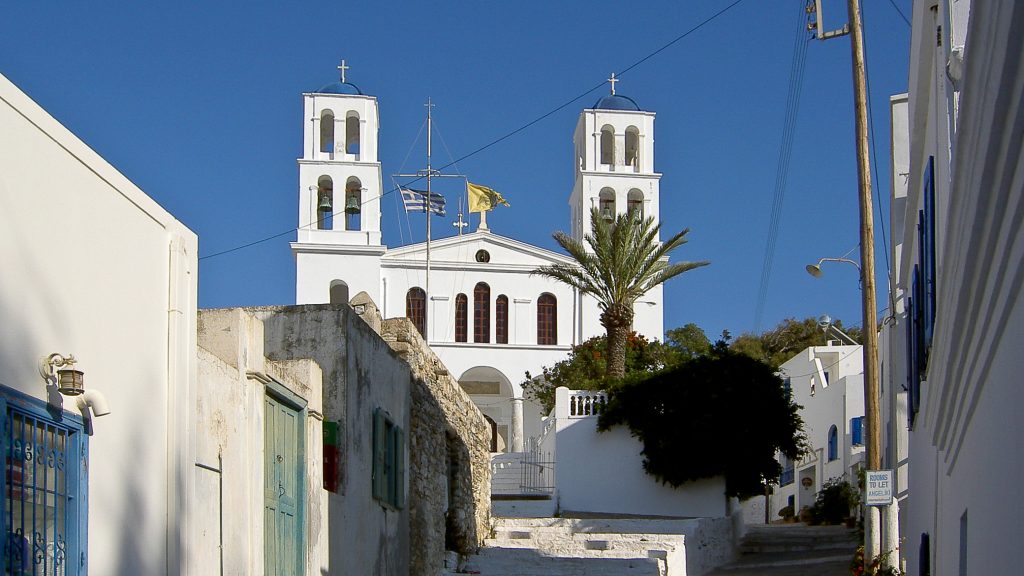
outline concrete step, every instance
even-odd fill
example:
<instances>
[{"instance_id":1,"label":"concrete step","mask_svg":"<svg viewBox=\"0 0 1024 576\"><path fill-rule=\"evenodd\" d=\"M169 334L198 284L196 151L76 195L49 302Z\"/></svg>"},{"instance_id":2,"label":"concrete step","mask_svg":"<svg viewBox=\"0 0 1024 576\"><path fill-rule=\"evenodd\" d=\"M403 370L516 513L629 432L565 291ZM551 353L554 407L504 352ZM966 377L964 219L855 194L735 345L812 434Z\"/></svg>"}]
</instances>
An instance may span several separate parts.
<instances>
[{"instance_id":1,"label":"concrete step","mask_svg":"<svg viewBox=\"0 0 1024 576\"><path fill-rule=\"evenodd\" d=\"M477 556L471 557L465 568L478 571L483 576L660 576L665 575L662 562L654 558L576 558L554 557L535 550L516 548L482 548Z\"/></svg>"}]
</instances>

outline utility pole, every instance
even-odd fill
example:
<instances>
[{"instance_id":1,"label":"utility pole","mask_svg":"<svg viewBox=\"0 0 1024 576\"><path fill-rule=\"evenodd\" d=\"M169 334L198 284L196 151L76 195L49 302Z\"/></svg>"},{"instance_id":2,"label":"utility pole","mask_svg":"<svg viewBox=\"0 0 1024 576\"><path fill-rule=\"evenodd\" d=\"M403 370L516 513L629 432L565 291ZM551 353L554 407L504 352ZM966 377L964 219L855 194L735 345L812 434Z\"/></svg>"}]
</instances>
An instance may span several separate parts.
<instances>
[{"instance_id":1,"label":"utility pole","mask_svg":"<svg viewBox=\"0 0 1024 576\"><path fill-rule=\"evenodd\" d=\"M862 281L863 351L865 414L867 432L866 445L867 470L881 470L881 449L876 304L873 218L868 133L866 73L863 43L863 32L859 0L848 0L848 14L851 33L852 66L855 112L855 131L858 171L858 194L859 202ZM878 510L871 505L867 510L865 528L865 564L879 556L880 540Z\"/></svg>"},{"instance_id":2,"label":"utility pole","mask_svg":"<svg viewBox=\"0 0 1024 576\"><path fill-rule=\"evenodd\" d=\"M881 449L876 301L873 218L868 136L866 69L864 56L863 31L859 0L847 0L849 22L843 29L830 32L822 31L821 0L808 0L808 11L817 11L817 23L808 27L817 30L817 37L822 40L843 35L848 30L851 40L856 142L860 232L862 297L864 392L866 440L866 464L868 470L881 470ZM878 507L868 505L865 516L865 565L880 555L880 525Z\"/></svg>"}]
</instances>

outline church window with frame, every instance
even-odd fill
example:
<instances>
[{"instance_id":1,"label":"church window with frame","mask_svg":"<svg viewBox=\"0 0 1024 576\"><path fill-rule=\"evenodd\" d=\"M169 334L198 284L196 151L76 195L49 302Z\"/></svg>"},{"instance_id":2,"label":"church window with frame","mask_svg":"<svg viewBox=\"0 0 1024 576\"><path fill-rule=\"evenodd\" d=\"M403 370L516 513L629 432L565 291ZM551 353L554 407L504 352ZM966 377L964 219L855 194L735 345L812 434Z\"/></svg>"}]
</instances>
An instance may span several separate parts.
<instances>
[{"instance_id":1,"label":"church window with frame","mask_svg":"<svg viewBox=\"0 0 1024 576\"><path fill-rule=\"evenodd\" d=\"M334 112L328 109L324 109L320 115L320 152L331 154L335 151L335 117Z\"/></svg>"},{"instance_id":2,"label":"church window with frame","mask_svg":"<svg viewBox=\"0 0 1024 576\"><path fill-rule=\"evenodd\" d=\"M314 200L316 204L315 214L316 214L317 229L324 230L329 230L333 229L333 214L334 210L333 181L330 176L323 175L318 178L316 190L318 191Z\"/></svg>"},{"instance_id":3,"label":"church window with frame","mask_svg":"<svg viewBox=\"0 0 1024 576\"><path fill-rule=\"evenodd\" d=\"M601 219L602 218L607 221L613 221L616 216L615 193L613 189L605 187L599 193L599 207Z\"/></svg>"},{"instance_id":4,"label":"church window with frame","mask_svg":"<svg viewBox=\"0 0 1024 576\"><path fill-rule=\"evenodd\" d=\"M406 317L410 319L422 337L426 338L425 334L426 322L426 295L423 289L418 287L414 287L408 290L406 297Z\"/></svg>"},{"instance_id":5,"label":"church window with frame","mask_svg":"<svg viewBox=\"0 0 1024 576\"><path fill-rule=\"evenodd\" d=\"M490 343L490 288L485 282L477 283L474 289L474 342L479 343Z\"/></svg>"},{"instance_id":6,"label":"church window with frame","mask_svg":"<svg viewBox=\"0 0 1024 576\"><path fill-rule=\"evenodd\" d=\"M466 295L461 293L456 296L455 303L455 342L467 342L468 336L468 299Z\"/></svg>"},{"instance_id":7,"label":"church window with frame","mask_svg":"<svg viewBox=\"0 0 1024 576\"><path fill-rule=\"evenodd\" d=\"M88 441L81 418L69 413L55 413L43 401L3 388L0 392L0 426L6 466L2 489L4 495L0 512L6 535L2 541L2 574L56 574L71 576L85 573L87 517L87 483Z\"/></svg>"},{"instance_id":8,"label":"church window with frame","mask_svg":"<svg viewBox=\"0 0 1024 576\"><path fill-rule=\"evenodd\" d=\"M625 164L632 167L638 171L639 167L639 130L634 126L630 126L626 128L625 137Z\"/></svg>"},{"instance_id":9,"label":"church window with frame","mask_svg":"<svg viewBox=\"0 0 1024 576\"><path fill-rule=\"evenodd\" d=\"M497 297L495 304L495 341L499 344L508 344L508 297L503 294Z\"/></svg>"},{"instance_id":10,"label":"church window with frame","mask_svg":"<svg viewBox=\"0 0 1024 576\"><path fill-rule=\"evenodd\" d=\"M640 190L635 188L630 190L627 195L627 211L631 213L638 210L640 218L644 218L644 199L643 192Z\"/></svg>"},{"instance_id":11,"label":"church window with frame","mask_svg":"<svg viewBox=\"0 0 1024 576\"><path fill-rule=\"evenodd\" d=\"M610 125L606 125L601 128L600 139L600 163L603 165L613 165L615 157L615 139L614 128Z\"/></svg>"},{"instance_id":12,"label":"church window with frame","mask_svg":"<svg viewBox=\"0 0 1024 576\"><path fill-rule=\"evenodd\" d=\"M351 111L346 114L345 126L346 131L345 154L360 155L360 119L358 113L354 111Z\"/></svg>"},{"instance_id":13,"label":"church window with frame","mask_svg":"<svg viewBox=\"0 0 1024 576\"><path fill-rule=\"evenodd\" d=\"M537 341L538 345L557 345L557 301L554 295L548 293L544 293L538 298L537 311Z\"/></svg>"}]
</instances>

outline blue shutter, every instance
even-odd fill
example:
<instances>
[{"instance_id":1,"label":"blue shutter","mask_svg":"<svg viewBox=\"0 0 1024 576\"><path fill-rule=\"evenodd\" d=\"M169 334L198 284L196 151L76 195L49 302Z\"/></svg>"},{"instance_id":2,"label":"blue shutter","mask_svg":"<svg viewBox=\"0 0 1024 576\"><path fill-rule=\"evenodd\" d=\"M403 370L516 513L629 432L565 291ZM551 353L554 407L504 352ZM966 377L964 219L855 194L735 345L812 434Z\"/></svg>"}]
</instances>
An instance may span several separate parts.
<instances>
[{"instance_id":1,"label":"blue shutter","mask_svg":"<svg viewBox=\"0 0 1024 576\"><path fill-rule=\"evenodd\" d=\"M924 207L921 217L921 223L922 229L920 251L922 255L921 262L923 278L923 291L926 297L921 301L923 317L923 342L926 350L931 346L936 310L936 281L935 196L934 173L934 157L929 157L924 177L923 202Z\"/></svg>"},{"instance_id":2,"label":"blue shutter","mask_svg":"<svg viewBox=\"0 0 1024 576\"><path fill-rule=\"evenodd\" d=\"M852 445L864 445L862 434L863 428L863 417L857 417L852 419L851 420L851 427Z\"/></svg>"}]
</instances>

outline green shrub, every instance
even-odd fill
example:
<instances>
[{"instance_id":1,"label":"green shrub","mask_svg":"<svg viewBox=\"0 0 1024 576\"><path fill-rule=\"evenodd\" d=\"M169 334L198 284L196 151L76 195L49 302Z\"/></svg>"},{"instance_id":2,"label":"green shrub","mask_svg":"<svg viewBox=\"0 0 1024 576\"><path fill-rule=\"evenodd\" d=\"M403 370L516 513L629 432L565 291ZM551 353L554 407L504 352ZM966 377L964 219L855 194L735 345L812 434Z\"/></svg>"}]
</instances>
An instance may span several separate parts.
<instances>
[{"instance_id":1,"label":"green shrub","mask_svg":"<svg viewBox=\"0 0 1024 576\"><path fill-rule=\"evenodd\" d=\"M851 509L859 503L859 492L847 481L836 477L827 481L817 495L815 503L811 509L812 523L819 524L840 524L850 515Z\"/></svg>"}]
</instances>

